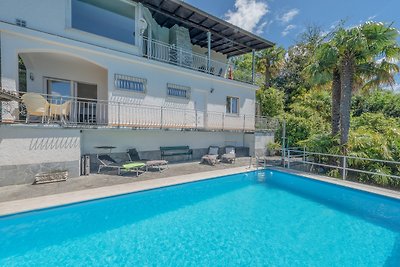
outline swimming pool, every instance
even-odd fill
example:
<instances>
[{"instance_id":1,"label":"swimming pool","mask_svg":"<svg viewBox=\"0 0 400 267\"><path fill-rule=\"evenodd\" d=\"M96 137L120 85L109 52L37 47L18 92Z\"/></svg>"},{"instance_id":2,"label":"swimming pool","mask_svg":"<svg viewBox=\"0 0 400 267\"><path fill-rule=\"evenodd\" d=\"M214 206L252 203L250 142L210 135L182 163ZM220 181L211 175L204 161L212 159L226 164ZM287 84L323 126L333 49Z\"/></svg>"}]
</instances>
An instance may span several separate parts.
<instances>
[{"instance_id":1,"label":"swimming pool","mask_svg":"<svg viewBox=\"0 0 400 267\"><path fill-rule=\"evenodd\" d=\"M276 171L266 170L234 175L98 200L50 209L3 217L0 217L0 266L141 266L145 265L172 266L400 266L400 201L393 199Z\"/></svg>"}]
</instances>

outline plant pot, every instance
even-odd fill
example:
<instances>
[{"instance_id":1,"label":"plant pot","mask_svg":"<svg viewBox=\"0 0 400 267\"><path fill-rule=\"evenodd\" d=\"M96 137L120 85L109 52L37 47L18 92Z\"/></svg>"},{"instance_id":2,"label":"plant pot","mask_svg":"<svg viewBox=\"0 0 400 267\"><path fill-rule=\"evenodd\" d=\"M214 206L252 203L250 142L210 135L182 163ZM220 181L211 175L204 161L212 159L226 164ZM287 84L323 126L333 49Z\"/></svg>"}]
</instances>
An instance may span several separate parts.
<instances>
[{"instance_id":1,"label":"plant pot","mask_svg":"<svg viewBox=\"0 0 400 267\"><path fill-rule=\"evenodd\" d=\"M51 172L47 172L39 173L35 175L35 179L34 184L52 183L55 182L66 181L68 177L68 171L53 171Z\"/></svg>"}]
</instances>

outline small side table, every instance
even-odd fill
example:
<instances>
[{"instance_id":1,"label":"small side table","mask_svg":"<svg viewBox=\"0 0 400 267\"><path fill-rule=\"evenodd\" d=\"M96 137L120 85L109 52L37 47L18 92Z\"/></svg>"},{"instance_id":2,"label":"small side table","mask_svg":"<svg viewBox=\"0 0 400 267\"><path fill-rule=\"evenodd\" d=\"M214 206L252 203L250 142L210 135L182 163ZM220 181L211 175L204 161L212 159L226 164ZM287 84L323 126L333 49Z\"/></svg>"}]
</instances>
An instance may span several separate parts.
<instances>
[{"instance_id":1,"label":"small side table","mask_svg":"<svg viewBox=\"0 0 400 267\"><path fill-rule=\"evenodd\" d=\"M114 149L117 147L113 146L97 146L94 148L99 149L109 150L109 154L111 154L113 148Z\"/></svg>"}]
</instances>

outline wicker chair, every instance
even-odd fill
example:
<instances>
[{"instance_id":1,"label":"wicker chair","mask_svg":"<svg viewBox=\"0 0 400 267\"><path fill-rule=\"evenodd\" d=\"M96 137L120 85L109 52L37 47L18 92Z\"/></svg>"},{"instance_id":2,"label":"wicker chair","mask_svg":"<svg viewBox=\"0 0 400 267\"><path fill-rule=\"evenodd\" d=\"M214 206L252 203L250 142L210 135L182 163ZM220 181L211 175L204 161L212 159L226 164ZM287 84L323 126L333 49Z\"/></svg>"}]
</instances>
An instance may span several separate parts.
<instances>
[{"instance_id":1,"label":"wicker chair","mask_svg":"<svg viewBox=\"0 0 400 267\"><path fill-rule=\"evenodd\" d=\"M49 117L49 109L50 105L49 103L44 97L37 93L26 93L21 97L22 101L26 107L27 114L26 117L26 123L28 123L30 118L30 116L38 116L42 118L42 123L44 123L45 119Z\"/></svg>"},{"instance_id":2,"label":"wicker chair","mask_svg":"<svg viewBox=\"0 0 400 267\"><path fill-rule=\"evenodd\" d=\"M53 118L59 115L61 122L65 122L68 117L70 116L71 106L71 101L68 101L60 105L58 104L50 104L50 117Z\"/></svg>"}]
</instances>

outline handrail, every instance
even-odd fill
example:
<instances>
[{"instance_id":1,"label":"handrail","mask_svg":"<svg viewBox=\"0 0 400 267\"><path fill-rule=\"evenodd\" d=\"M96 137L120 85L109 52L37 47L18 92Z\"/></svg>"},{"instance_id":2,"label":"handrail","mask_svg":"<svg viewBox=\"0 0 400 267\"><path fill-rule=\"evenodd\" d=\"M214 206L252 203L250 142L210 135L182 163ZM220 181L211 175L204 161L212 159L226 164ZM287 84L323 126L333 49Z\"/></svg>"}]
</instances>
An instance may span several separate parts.
<instances>
[{"instance_id":1,"label":"handrail","mask_svg":"<svg viewBox=\"0 0 400 267\"><path fill-rule=\"evenodd\" d=\"M216 76L247 83L253 84L251 72L240 70L237 76L234 72L239 70L234 64L228 61L224 62L213 59L210 59L210 69L208 65L209 58L205 55L201 54L167 43L158 40L150 39L144 36L142 36L143 42L142 52L144 56L150 59L194 70Z\"/></svg>"},{"instance_id":2,"label":"handrail","mask_svg":"<svg viewBox=\"0 0 400 267\"><path fill-rule=\"evenodd\" d=\"M363 161L375 162L388 164L395 165L400 165L400 161L395 161L376 159L366 158L362 157L341 155L324 153L305 151L307 150L289 149L285 149L284 158L284 167L290 168L293 162L324 167L341 170L342 172L342 180L347 180L348 172L352 172L368 174L397 179L400 179L400 176L396 174L388 174L379 172L375 172L366 170L352 168L349 164L349 159ZM325 164L320 162L310 161L307 159L311 156L320 156L336 158L340 159L340 165ZM303 160L299 160L300 157ZM293 158L296 161L292 161Z\"/></svg>"},{"instance_id":3,"label":"handrail","mask_svg":"<svg viewBox=\"0 0 400 267\"><path fill-rule=\"evenodd\" d=\"M47 99L51 105L49 113L42 122L42 124L61 121L63 126L72 126L76 125L93 126L125 127L140 128L163 128L205 130L217 131L222 130L248 132L252 132L256 130L256 120L267 120L270 118L260 118L252 114L240 114L234 115L216 111L206 111L194 109L139 104L120 101L83 98L67 96L58 96L46 94L38 94ZM21 122L25 119L26 111L25 103L9 102L7 109L3 109L3 114L9 117L2 122ZM25 92L17 92L19 96L26 94ZM60 106L66 102L71 102L63 107ZM257 129L261 129L263 125L257 125Z\"/></svg>"},{"instance_id":4,"label":"handrail","mask_svg":"<svg viewBox=\"0 0 400 267\"><path fill-rule=\"evenodd\" d=\"M366 158L354 156L347 156L334 154L330 154L314 152L305 151L301 150L289 149L290 151L295 152L310 154L315 155L327 156L344 158L345 157L349 159L364 160L377 162L386 163L391 163L400 164L400 162L396 161L383 160L377 159Z\"/></svg>"}]
</instances>

